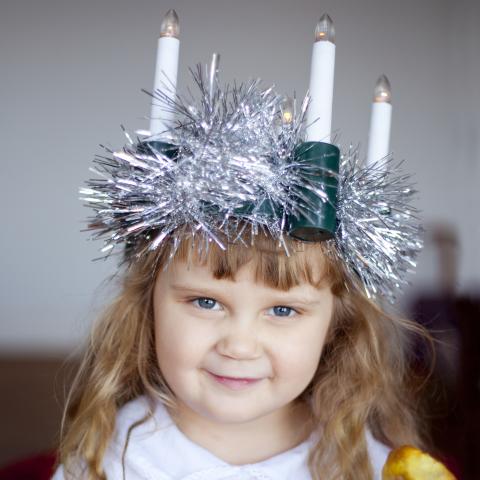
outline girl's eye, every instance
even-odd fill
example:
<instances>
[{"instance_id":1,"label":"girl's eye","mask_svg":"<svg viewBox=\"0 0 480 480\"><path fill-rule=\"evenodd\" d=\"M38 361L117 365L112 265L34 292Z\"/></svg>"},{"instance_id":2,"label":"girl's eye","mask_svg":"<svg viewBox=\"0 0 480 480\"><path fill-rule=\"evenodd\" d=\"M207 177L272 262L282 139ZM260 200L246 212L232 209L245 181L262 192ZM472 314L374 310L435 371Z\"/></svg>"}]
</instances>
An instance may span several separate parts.
<instances>
[{"instance_id":1,"label":"girl's eye","mask_svg":"<svg viewBox=\"0 0 480 480\"><path fill-rule=\"evenodd\" d=\"M270 309L270 311L273 311L273 315L277 316L288 317L293 316L298 313L293 308L285 306L275 306Z\"/></svg>"},{"instance_id":2,"label":"girl's eye","mask_svg":"<svg viewBox=\"0 0 480 480\"><path fill-rule=\"evenodd\" d=\"M201 297L202 298L197 298L193 300L193 304L203 309L217 310L221 309L217 301L213 299L209 298L205 298Z\"/></svg>"}]
</instances>

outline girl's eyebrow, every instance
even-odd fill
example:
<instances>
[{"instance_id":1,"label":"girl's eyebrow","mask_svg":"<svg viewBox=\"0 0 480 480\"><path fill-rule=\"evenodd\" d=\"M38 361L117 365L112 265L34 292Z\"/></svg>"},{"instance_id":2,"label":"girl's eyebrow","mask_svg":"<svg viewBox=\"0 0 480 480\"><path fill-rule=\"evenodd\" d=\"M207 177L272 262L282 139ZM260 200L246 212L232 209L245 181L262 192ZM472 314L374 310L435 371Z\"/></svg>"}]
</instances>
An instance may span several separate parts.
<instances>
[{"instance_id":1,"label":"girl's eyebrow","mask_svg":"<svg viewBox=\"0 0 480 480\"><path fill-rule=\"evenodd\" d=\"M314 299L302 296L302 295L286 292L279 290L271 290L273 292L268 294L269 297L276 297L281 302L292 304L299 304L307 306L314 306L322 303L320 299ZM222 295L222 293L209 288L208 286L193 286L178 284L169 285L172 290L178 291L191 292L193 293L210 295L213 297L217 297Z\"/></svg>"},{"instance_id":2,"label":"girl's eyebrow","mask_svg":"<svg viewBox=\"0 0 480 480\"><path fill-rule=\"evenodd\" d=\"M171 291L179 292L183 294L187 294L199 297L205 296L206 297L210 297L219 301L224 304L226 300L225 294L225 290L219 289L211 288L207 285L191 285L175 284L171 284L170 287Z\"/></svg>"},{"instance_id":3,"label":"girl's eyebrow","mask_svg":"<svg viewBox=\"0 0 480 480\"><path fill-rule=\"evenodd\" d=\"M213 289L211 289L205 286L193 286L178 284L171 284L170 287L173 290L180 291L193 292L197 292L207 293L215 296L219 294L219 292L217 292Z\"/></svg>"}]
</instances>

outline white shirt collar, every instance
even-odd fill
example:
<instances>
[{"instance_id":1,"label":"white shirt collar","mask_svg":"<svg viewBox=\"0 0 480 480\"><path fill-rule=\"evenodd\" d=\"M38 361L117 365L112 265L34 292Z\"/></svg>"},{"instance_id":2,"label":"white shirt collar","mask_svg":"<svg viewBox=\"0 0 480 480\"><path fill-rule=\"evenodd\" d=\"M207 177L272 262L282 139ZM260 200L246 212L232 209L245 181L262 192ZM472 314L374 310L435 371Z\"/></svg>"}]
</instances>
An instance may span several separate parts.
<instances>
[{"instance_id":1,"label":"white shirt collar","mask_svg":"<svg viewBox=\"0 0 480 480\"><path fill-rule=\"evenodd\" d=\"M132 429L125 457L126 480L292 480L311 480L307 464L308 452L315 439L315 432L308 440L289 450L257 463L238 466L229 464L194 442L179 430L162 403L156 402L153 418ZM118 413L114 440L107 451L104 461L104 467L108 478L122 478L122 465L121 460L128 429L148 412L149 406L146 397L140 397L124 405ZM374 469L374 479L381 479L381 469L390 450L378 442L367 431L367 440L370 456Z\"/></svg>"},{"instance_id":2,"label":"white shirt collar","mask_svg":"<svg viewBox=\"0 0 480 480\"><path fill-rule=\"evenodd\" d=\"M310 479L307 463L307 458L314 436L294 448L257 463L238 466L229 464L194 442L179 430L162 403L157 402L153 418L133 429L130 438L125 458L125 467L131 473L125 478L135 480L149 478L179 480L198 480L202 479L215 480L258 480ZM113 465L121 462L121 456L129 427L144 416L148 409L148 403L145 397L140 397L123 406L117 416L115 440L106 454L104 465L106 469L113 468L117 471L120 465Z\"/></svg>"}]
</instances>

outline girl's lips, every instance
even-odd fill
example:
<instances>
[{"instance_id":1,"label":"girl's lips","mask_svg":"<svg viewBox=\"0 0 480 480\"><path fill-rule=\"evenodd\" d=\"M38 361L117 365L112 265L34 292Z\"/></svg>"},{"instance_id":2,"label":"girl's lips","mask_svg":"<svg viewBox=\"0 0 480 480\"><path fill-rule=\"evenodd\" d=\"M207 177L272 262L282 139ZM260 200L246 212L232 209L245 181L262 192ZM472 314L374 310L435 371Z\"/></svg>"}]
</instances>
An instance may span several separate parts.
<instances>
[{"instance_id":1,"label":"girl's lips","mask_svg":"<svg viewBox=\"0 0 480 480\"><path fill-rule=\"evenodd\" d=\"M224 385L233 390L240 390L248 387L261 381L261 378L257 379L247 378L234 378L219 376L207 371L210 376L219 383Z\"/></svg>"}]
</instances>

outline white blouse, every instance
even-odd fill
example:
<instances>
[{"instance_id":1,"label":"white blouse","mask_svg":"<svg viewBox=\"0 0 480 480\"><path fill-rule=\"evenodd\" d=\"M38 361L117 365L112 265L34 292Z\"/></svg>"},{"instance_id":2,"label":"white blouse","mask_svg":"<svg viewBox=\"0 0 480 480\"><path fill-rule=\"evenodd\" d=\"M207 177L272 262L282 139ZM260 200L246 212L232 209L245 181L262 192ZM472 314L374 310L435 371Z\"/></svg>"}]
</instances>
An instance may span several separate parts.
<instances>
[{"instance_id":1,"label":"white blouse","mask_svg":"<svg viewBox=\"0 0 480 480\"><path fill-rule=\"evenodd\" d=\"M294 448L257 463L241 465L230 465L191 440L177 428L164 405L158 401L153 417L139 426L133 428L124 460L125 470L125 480L278 480L312 480L307 465L308 452L313 443L315 432L305 441ZM122 455L129 426L144 416L148 410L148 404L145 397L139 397L123 406L118 412L115 433L104 458L103 465L108 480L123 480ZM381 471L389 452L388 448L374 439L371 434L367 432L367 442L375 480L381 480ZM51 480L67 480L61 465ZM81 475L75 474L75 480L81 479Z\"/></svg>"}]
</instances>

